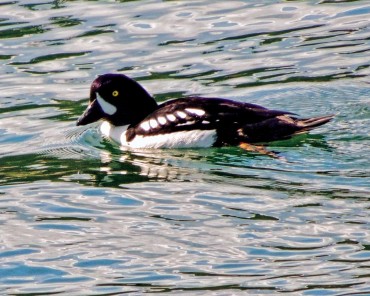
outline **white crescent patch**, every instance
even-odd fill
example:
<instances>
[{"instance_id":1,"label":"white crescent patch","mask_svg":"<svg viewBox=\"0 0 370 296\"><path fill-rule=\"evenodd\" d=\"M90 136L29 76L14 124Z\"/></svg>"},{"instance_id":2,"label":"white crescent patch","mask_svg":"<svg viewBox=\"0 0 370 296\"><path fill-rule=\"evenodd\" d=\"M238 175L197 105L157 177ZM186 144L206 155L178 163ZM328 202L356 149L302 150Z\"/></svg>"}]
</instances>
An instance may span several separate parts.
<instances>
[{"instance_id":1,"label":"white crescent patch","mask_svg":"<svg viewBox=\"0 0 370 296\"><path fill-rule=\"evenodd\" d=\"M117 107L110 103L105 100L97 93L97 100L103 111L105 113L109 115L113 115L117 111Z\"/></svg>"}]
</instances>

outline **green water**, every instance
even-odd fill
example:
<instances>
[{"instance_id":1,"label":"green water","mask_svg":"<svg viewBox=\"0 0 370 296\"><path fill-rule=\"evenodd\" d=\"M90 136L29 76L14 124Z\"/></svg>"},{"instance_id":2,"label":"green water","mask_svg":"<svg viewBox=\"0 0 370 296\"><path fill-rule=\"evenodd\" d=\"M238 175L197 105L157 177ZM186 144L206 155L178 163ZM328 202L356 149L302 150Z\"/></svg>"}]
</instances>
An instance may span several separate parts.
<instances>
[{"instance_id":1,"label":"green water","mask_svg":"<svg viewBox=\"0 0 370 296\"><path fill-rule=\"evenodd\" d=\"M209 295L283 294L294 295L370 295L370 218L370 100L369 95L370 1L47 1L0 1L0 294L19 295L59 294L86 295L144 294ZM185 95L218 96L298 113L303 117L335 113L335 120L309 134L271 144L269 149L278 152L281 160L232 148L125 151L100 135L98 126L75 127L76 120L86 107L91 83L98 74L119 71L136 79L160 102Z\"/></svg>"}]
</instances>

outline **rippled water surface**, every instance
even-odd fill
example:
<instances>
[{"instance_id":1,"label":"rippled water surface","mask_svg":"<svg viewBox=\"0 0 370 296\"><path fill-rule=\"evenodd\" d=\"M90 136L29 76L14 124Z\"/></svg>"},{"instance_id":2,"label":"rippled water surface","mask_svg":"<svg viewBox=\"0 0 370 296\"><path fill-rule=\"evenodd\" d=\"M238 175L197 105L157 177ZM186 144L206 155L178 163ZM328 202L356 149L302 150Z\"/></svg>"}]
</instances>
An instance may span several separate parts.
<instances>
[{"instance_id":1,"label":"rippled water surface","mask_svg":"<svg viewBox=\"0 0 370 296\"><path fill-rule=\"evenodd\" d=\"M150 293L185 295L279 294L304 295L370 295L370 289L370 58L370 1L317 0L313 1L72 1L2 1L0 5L0 287L1 294L22 295L56 294L89 295L139 294ZM75 127L76 119L86 106L91 81L100 73L120 72L138 79L159 102L185 95L219 96L294 112L307 116L335 113L335 120L308 135L270 144L269 149L280 153L281 159L246 152L235 148L141 151L124 151L100 135L96 126Z\"/></svg>"}]
</instances>

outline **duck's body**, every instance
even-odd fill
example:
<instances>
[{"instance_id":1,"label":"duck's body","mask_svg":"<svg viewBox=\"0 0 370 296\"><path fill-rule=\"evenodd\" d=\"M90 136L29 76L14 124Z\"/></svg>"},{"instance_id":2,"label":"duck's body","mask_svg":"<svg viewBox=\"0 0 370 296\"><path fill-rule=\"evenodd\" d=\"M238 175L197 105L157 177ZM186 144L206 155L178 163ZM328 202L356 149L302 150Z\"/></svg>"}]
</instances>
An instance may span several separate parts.
<instances>
[{"instance_id":1,"label":"duck's body","mask_svg":"<svg viewBox=\"0 0 370 296\"><path fill-rule=\"evenodd\" d=\"M188 148L233 145L239 145L243 143L252 143L267 142L289 138L293 135L308 131L331 120L333 115L306 119L298 119L289 112L268 109L258 105L217 98L190 97L171 100L159 105L155 101L138 83L122 74L105 74L97 78L91 86L90 105L83 115L79 119L76 125L84 125L104 118L101 128L102 133L123 146L135 148Z\"/></svg>"},{"instance_id":2,"label":"duck's body","mask_svg":"<svg viewBox=\"0 0 370 296\"><path fill-rule=\"evenodd\" d=\"M170 148L199 148L212 147L216 137L215 131L211 130L199 130L175 132L169 134L141 135L136 135L132 140L128 140L127 136L130 131L127 132L128 126L115 126L104 120L100 128L102 134L118 143L123 147L127 147L137 149Z\"/></svg>"}]
</instances>

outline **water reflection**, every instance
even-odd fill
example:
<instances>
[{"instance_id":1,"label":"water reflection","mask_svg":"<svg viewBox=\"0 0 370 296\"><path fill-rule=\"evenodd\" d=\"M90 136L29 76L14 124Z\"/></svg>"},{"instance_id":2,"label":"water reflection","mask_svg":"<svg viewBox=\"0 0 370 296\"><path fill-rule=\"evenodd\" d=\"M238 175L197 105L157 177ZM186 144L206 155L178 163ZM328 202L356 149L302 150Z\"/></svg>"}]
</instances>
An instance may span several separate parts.
<instances>
[{"instance_id":1,"label":"water reflection","mask_svg":"<svg viewBox=\"0 0 370 296\"><path fill-rule=\"evenodd\" d=\"M11 1L1 3L0 34L1 95L0 104L0 218L3 230L0 236L0 287L9 294L63 293L105 295L109 294L178 293L195 295L292 293L297 294L368 294L369 224L369 126L369 12L368 1L225 1L123 1L47 1L43 2ZM309 135L271 144L269 148L284 157L285 161L243 151L232 147L213 149L134 151L123 150L100 135L96 126L82 129L75 127L75 120L86 107L90 83L99 74L119 71L136 78L160 101L188 95L220 96L295 112L302 116L337 113L335 121Z\"/></svg>"}]
</instances>

